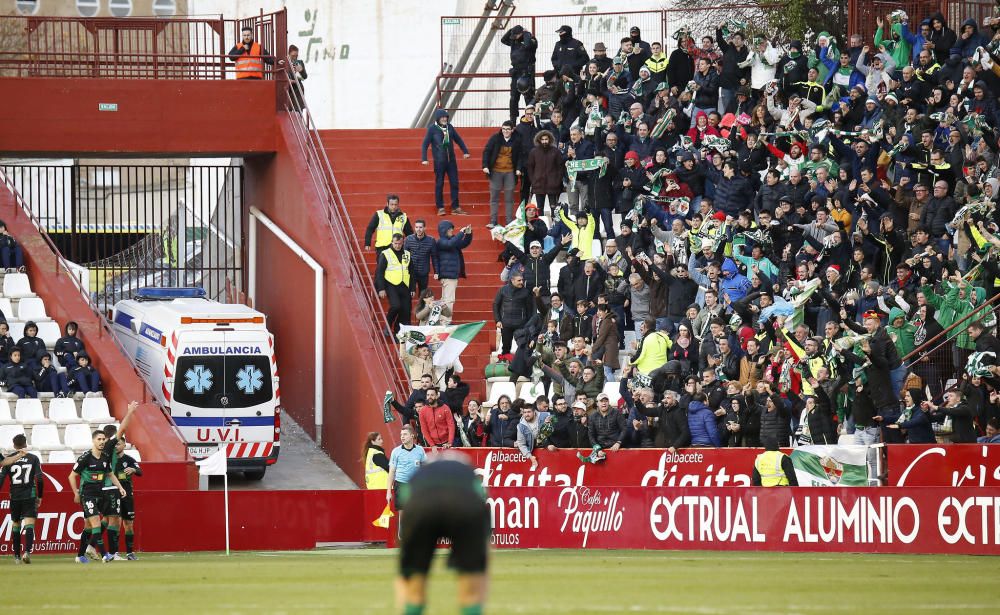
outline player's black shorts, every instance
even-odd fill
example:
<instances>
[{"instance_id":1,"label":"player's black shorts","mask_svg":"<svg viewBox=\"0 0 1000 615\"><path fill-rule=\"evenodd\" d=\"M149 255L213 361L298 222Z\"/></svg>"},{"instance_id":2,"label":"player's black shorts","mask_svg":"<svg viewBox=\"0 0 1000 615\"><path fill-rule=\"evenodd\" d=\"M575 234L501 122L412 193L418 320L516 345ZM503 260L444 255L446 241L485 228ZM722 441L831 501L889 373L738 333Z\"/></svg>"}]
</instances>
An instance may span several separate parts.
<instances>
[{"instance_id":1,"label":"player's black shorts","mask_svg":"<svg viewBox=\"0 0 1000 615\"><path fill-rule=\"evenodd\" d=\"M87 494L81 494L81 505L85 518L93 517L102 514L102 494L93 495Z\"/></svg>"},{"instance_id":2,"label":"player's black shorts","mask_svg":"<svg viewBox=\"0 0 1000 615\"><path fill-rule=\"evenodd\" d=\"M133 521L135 517L134 499L132 495L127 495L127 496L120 498L119 511L122 518L126 520Z\"/></svg>"},{"instance_id":3,"label":"player's black shorts","mask_svg":"<svg viewBox=\"0 0 1000 615\"><path fill-rule=\"evenodd\" d=\"M489 506L482 499L465 490L437 489L414 493L407 502L406 513L402 521L400 572L405 579L414 574L426 574L429 570L438 538L448 538L451 542L451 551L447 565L461 573L484 573L487 566L487 554L491 531L491 516Z\"/></svg>"},{"instance_id":4,"label":"player's black shorts","mask_svg":"<svg viewBox=\"0 0 1000 615\"><path fill-rule=\"evenodd\" d=\"M120 513L120 493L116 490L113 491L107 490L102 493L100 504L100 514L105 517L110 516L118 516Z\"/></svg>"},{"instance_id":5,"label":"player's black shorts","mask_svg":"<svg viewBox=\"0 0 1000 615\"><path fill-rule=\"evenodd\" d=\"M33 498L25 500L12 500L10 503L10 509L11 521L18 524L22 519L29 518L37 518L37 500Z\"/></svg>"}]
</instances>

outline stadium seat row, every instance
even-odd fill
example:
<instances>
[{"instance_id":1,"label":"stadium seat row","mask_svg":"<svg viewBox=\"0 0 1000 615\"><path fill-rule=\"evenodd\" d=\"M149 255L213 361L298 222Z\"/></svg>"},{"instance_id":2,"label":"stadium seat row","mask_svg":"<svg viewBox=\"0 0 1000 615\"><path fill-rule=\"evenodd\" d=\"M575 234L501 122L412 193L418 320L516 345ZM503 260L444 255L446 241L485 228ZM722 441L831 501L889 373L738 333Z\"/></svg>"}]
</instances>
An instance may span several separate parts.
<instances>
[{"instance_id":1,"label":"stadium seat row","mask_svg":"<svg viewBox=\"0 0 1000 615\"><path fill-rule=\"evenodd\" d=\"M5 399L0 399L0 425L20 424L25 425L35 425L53 423L59 425L66 425L84 423L95 425L114 421L106 399L102 397L84 398L79 409L75 400L70 398L53 398L48 402L47 415L42 400L29 398L17 399L12 414L9 401ZM0 440L0 446L7 446L7 442Z\"/></svg>"},{"instance_id":2,"label":"stadium seat row","mask_svg":"<svg viewBox=\"0 0 1000 615\"><path fill-rule=\"evenodd\" d=\"M488 390L487 400L483 405L487 407L495 406L501 396L506 395L513 400L520 399L531 403L539 396L545 395L545 388L542 382L533 383L526 380L515 383L510 382L506 377L493 382L487 382ZM619 391L619 382L607 382L603 388L603 392L609 396L609 400L613 406L617 404L621 397Z\"/></svg>"},{"instance_id":3,"label":"stadium seat row","mask_svg":"<svg viewBox=\"0 0 1000 615\"><path fill-rule=\"evenodd\" d=\"M31 427L30 431L26 429L27 426L18 424L0 426L0 442L10 443L17 434L25 434L28 439L29 448L40 451L71 450L79 453L88 450L92 447L92 430L101 428L105 425L92 425L81 423L66 425L62 434L60 434L60 425L50 424L37 424ZM11 444L5 444L3 448L8 451ZM111 421L107 424L117 424Z\"/></svg>"}]
</instances>

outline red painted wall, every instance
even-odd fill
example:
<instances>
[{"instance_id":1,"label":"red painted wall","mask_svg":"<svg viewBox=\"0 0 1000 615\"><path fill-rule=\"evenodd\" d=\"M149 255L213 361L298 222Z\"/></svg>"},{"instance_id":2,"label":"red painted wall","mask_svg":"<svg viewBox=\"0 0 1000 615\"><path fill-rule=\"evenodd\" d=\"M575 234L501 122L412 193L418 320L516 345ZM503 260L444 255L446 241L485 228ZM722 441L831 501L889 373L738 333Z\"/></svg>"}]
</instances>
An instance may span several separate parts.
<instances>
[{"instance_id":1,"label":"red painted wall","mask_svg":"<svg viewBox=\"0 0 1000 615\"><path fill-rule=\"evenodd\" d=\"M367 338L359 333L371 326L371 319L353 287L338 274L349 265L341 260L332 246L343 239L333 235L318 197L312 188L303 162L299 159L285 118L279 116L276 156L249 158L246 163L246 197L248 206L256 206L324 267L326 316L325 395L323 447L340 467L359 484L363 484L363 471L360 459L360 446L367 432L380 430L388 435L382 420L381 403L388 384L376 375L371 365L374 348ZM280 369L282 405L311 435L315 435L313 393L314 371L312 361L315 333L313 323L313 271L265 229L258 227L257 308L268 315L268 326L274 335Z\"/></svg>"},{"instance_id":2,"label":"red painted wall","mask_svg":"<svg viewBox=\"0 0 1000 615\"><path fill-rule=\"evenodd\" d=\"M0 78L0 151L6 155L19 154L79 156L87 153L112 154L194 155L227 154L241 155L274 151L276 131L276 81L203 81ZM98 103L117 103L117 112L99 111Z\"/></svg>"},{"instance_id":3,"label":"red painted wall","mask_svg":"<svg viewBox=\"0 0 1000 615\"><path fill-rule=\"evenodd\" d=\"M94 364L101 372L104 392L112 412L119 420L123 417L128 403L134 399L142 402L131 422L128 431L130 438L142 452L145 459L185 464L189 462L185 445L181 442L170 421L151 399L143 382L103 326L105 320L93 312L68 275L58 266L56 257L48 245L5 188L0 187L0 218L5 221L9 230L22 245L33 291L44 300L48 314L63 326L69 319L78 322L80 333ZM197 473L193 465L186 465L182 471L187 480L173 480L174 488L197 488Z\"/></svg>"}]
</instances>

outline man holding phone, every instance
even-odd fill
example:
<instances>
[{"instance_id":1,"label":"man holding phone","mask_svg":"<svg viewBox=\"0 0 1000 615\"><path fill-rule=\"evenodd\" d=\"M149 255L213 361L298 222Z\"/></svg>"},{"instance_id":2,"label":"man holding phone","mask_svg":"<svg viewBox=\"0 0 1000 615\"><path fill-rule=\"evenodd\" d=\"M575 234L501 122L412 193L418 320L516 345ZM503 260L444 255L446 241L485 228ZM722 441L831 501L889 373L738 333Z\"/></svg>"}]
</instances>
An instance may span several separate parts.
<instances>
[{"instance_id":1,"label":"man holding phone","mask_svg":"<svg viewBox=\"0 0 1000 615\"><path fill-rule=\"evenodd\" d=\"M465 226L456 233L455 224L445 219L438 224L439 237L432 253L432 262L434 269L434 279L441 281L442 293L441 300L450 310L454 311L454 305L459 278L466 277L464 257L462 251L472 243L472 225ZM450 319L442 316L441 324L448 324Z\"/></svg>"}]
</instances>

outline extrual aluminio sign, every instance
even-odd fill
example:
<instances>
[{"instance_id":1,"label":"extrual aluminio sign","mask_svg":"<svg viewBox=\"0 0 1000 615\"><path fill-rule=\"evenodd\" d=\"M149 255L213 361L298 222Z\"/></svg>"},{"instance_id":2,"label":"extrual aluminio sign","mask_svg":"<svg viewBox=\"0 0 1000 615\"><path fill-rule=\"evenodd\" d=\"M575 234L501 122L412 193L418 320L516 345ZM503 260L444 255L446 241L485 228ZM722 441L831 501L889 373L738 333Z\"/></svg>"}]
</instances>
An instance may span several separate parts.
<instances>
[{"instance_id":1,"label":"extrual aluminio sign","mask_svg":"<svg viewBox=\"0 0 1000 615\"><path fill-rule=\"evenodd\" d=\"M847 552L1000 554L1000 491L968 488L951 489L929 488L814 489L794 488L664 488L571 486L538 488L496 488L488 491L494 524L493 544L498 547L553 548L678 549Z\"/></svg>"}]
</instances>

